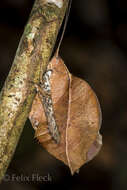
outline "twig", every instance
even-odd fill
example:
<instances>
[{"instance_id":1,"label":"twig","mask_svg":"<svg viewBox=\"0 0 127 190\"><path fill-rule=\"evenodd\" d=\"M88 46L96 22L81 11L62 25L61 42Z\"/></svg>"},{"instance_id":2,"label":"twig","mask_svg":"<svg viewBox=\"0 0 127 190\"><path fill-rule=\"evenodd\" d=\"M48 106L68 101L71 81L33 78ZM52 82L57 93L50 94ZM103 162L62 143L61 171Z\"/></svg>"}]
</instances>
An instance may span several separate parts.
<instances>
[{"instance_id":1,"label":"twig","mask_svg":"<svg viewBox=\"0 0 127 190\"><path fill-rule=\"evenodd\" d=\"M34 5L28 22L26 26L18 48L13 64L0 95L0 179L1 181L11 160L26 120L28 117L29 112L31 108L32 102L36 92L33 83L38 83L40 78L45 70L51 55L56 39L59 30L67 8L68 0L36 0Z\"/></svg>"}]
</instances>

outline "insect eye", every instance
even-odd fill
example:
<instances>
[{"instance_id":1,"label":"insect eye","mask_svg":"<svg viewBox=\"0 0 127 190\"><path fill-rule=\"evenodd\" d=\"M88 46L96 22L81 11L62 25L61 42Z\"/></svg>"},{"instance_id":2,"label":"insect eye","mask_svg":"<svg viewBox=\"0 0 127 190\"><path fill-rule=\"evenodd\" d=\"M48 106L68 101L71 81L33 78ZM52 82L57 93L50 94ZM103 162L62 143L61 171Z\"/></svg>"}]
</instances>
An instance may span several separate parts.
<instances>
[{"instance_id":1,"label":"insect eye","mask_svg":"<svg viewBox=\"0 0 127 190\"><path fill-rule=\"evenodd\" d=\"M39 86L43 83L40 81L39 84Z\"/></svg>"}]
</instances>

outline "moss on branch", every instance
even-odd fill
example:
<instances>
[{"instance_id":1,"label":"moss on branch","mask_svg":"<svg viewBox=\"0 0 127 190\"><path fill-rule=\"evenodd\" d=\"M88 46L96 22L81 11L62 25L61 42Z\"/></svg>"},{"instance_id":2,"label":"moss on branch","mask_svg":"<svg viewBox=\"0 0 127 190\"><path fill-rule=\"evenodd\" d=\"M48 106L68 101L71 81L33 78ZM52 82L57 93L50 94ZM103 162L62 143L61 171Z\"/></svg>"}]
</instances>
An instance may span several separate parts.
<instances>
[{"instance_id":1,"label":"moss on branch","mask_svg":"<svg viewBox=\"0 0 127 190\"><path fill-rule=\"evenodd\" d=\"M64 0L61 8L57 7L54 3L46 3L46 0L36 0L34 5L28 22L26 26L16 53L16 55L10 71L3 88L0 94L0 180L2 179L10 162L14 152L25 123L28 117L29 112L31 108L32 102L36 92L33 83L38 83L41 76L45 70L51 55L56 39L57 35L66 11L68 0Z\"/></svg>"}]
</instances>

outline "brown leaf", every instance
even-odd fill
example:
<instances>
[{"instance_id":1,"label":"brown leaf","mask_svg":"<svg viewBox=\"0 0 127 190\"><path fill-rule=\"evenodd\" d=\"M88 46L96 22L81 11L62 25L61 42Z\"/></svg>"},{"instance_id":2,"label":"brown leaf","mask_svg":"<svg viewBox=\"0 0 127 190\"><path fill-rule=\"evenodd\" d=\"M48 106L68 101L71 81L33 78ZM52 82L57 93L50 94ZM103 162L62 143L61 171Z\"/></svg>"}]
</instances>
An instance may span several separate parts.
<instances>
[{"instance_id":1,"label":"brown leaf","mask_svg":"<svg viewBox=\"0 0 127 190\"><path fill-rule=\"evenodd\" d=\"M35 136L47 151L53 155L58 159L64 162L70 169L72 174L76 171L85 163L92 159L100 150L101 144L97 139L101 136L98 135L101 123L101 113L100 108L97 97L87 82L70 74L64 63L61 59L54 56L48 66L47 70L51 69L53 71L50 77L51 93L53 107L55 119L60 133L60 143L57 144L50 135L47 124L47 119L44 112L43 103L37 94L33 102L32 108L29 117L31 121L32 125L35 130Z\"/></svg>"}]
</instances>

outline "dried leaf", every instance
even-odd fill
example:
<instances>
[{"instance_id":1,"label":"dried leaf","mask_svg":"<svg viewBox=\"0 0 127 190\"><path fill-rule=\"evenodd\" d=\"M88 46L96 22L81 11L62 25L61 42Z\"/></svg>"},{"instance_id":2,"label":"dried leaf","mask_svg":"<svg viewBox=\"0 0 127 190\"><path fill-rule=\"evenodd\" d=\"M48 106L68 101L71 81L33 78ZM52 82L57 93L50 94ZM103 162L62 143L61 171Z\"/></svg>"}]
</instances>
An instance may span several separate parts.
<instances>
[{"instance_id":1,"label":"dried leaf","mask_svg":"<svg viewBox=\"0 0 127 190\"><path fill-rule=\"evenodd\" d=\"M44 102L42 102L38 94L36 96L33 102L32 108L29 117L33 127L35 130L35 136L47 151L53 155L58 159L64 162L70 169L72 174L78 170L82 165L92 159L99 151L102 143L97 139L100 139L99 131L101 123L101 113L100 108L97 97L87 82L70 74L64 63L61 59L54 56L48 66L47 70L52 70L52 73L50 77L51 93L52 102L55 120L57 124L60 135L60 142L58 143L55 142L52 137L49 130L48 131L47 119L44 108Z\"/></svg>"}]
</instances>

